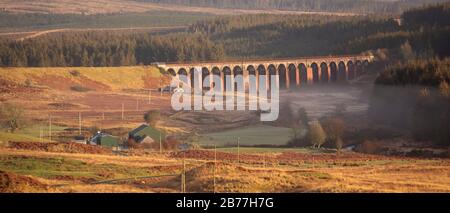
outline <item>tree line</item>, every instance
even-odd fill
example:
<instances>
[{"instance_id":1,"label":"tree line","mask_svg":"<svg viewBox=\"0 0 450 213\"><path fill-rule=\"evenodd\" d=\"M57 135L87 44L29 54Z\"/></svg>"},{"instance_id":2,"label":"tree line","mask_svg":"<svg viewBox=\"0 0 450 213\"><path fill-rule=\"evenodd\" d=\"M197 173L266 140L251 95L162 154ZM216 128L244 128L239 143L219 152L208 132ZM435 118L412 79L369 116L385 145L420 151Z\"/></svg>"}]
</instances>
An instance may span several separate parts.
<instances>
[{"instance_id":1,"label":"tree line","mask_svg":"<svg viewBox=\"0 0 450 213\"><path fill-rule=\"evenodd\" d=\"M218 1L204 0L136 0L139 1L157 3L164 3L182 5L208 7L229 8L252 9L270 9L291 10L314 11L342 12L365 13L399 13L411 7L417 7L426 4L442 2L446 0L404 0L394 1L372 0L363 0L365 1L357 0L222 0Z\"/></svg>"},{"instance_id":2,"label":"tree line","mask_svg":"<svg viewBox=\"0 0 450 213\"><path fill-rule=\"evenodd\" d=\"M365 38L371 35L384 32L394 32L399 30L399 26L394 20L383 17L353 17L321 16L314 15L306 16L279 16L269 15L263 18L256 15L241 16L222 18L200 22L191 26L191 32L201 32L209 35L213 41L223 46L227 55L231 57L238 58L279 57L290 57L322 55L358 53L348 46L350 42L361 38Z\"/></svg>"},{"instance_id":3,"label":"tree line","mask_svg":"<svg viewBox=\"0 0 450 213\"><path fill-rule=\"evenodd\" d=\"M127 34L96 32L52 34L22 41L0 40L0 66L122 66L144 64L149 64L153 62L190 62L208 60L217 60L270 57L294 57L339 54L358 54L362 52L383 49L398 50L406 41L411 45L415 55L425 57L447 57L450 51L448 39L450 32L447 20L449 3L425 8L421 10L412 10L404 13L403 23L399 24L396 20L383 16L368 16L347 17L312 15L254 15L228 16L199 21L191 26L183 33L173 33L162 35L152 35L148 33L135 33ZM423 10L431 12L440 10L444 12L426 19Z\"/></svg>"},{"instance_id":4,"label":"tree line","mask_svg":"<svg viewBox=\"0 0 450 213\"><path fill-rule=\"evenodd\" d=\"M66 28L77 27L81 28L92 27L100 27L104 28L109 27L144 27L167 26L178 26L191 24L199 20L206 18L210 14L200 13L182 12L174 13L170 13L163 11L156 11L137 13L120 13L92 14L88 15L84 14L56 14L52 13L48 14L40 13L17 13L4 11L0 11L0 28L34 28L49 28L62 27Z\"/></svg>"},{"instance_id":5,"label":"tree line","mask_svg":"<svg viewBox=\"0 0 450 213\"><path fill-rule=\"evenodd\" d=\"M369 115L375 123L391 125L409 131L415 140L445 146L450 146L450 133L448 129L450 125L450 91L448 83L450 82L450 55L448 39L450 35L448 18L450 13L449 3L442 5L428 7L421 10L416 9L404 13L404 26L408 31L395 35L405 37L406 41L402 40L395 53L396 62L392 65L388 65L376 78L375 85L369 107Z\"/></svg>"},{"instance_id":6,"label":"tree line","mask_svg":"<svg viewBox=\"0 0 450 213\"><path fill-rule=\"evenodd\" d=\"M0 41L0 65L5 66L29 66L34 67L57 66L123 66L143 64L149 64L153 62L180 61L190 61L219 60L224 57L223 48L209 40L207 37L201 34L186 34L186 33L166 35L135 34L127 35L119 35L112 33L73 33L58 35L50 35L28 40L21 42Z\"/></svg>"}]
</instances>

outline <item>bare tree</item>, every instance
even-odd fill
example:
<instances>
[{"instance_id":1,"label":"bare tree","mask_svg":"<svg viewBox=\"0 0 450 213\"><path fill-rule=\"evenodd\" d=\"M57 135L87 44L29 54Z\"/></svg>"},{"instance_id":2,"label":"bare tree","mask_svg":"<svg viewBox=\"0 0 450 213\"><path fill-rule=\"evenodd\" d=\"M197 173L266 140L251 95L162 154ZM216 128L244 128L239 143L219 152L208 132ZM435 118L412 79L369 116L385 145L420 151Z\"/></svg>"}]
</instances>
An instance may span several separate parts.
<instances>
[{"instance_id":1,"label":"bare tree","mask_svg":"<svg viewBox=\"0 0 450 213\"><path fill-rule=\"evenodd\" d=\"M2 126L12 132L13 132L18 129L23 127L25 124L24 112L23 108L17 105L8 103L4 103L0 105L0 121Z\"/></svg>"},{"instance_id":2,"label":"bare tree","mask_svg":"<svg viewBox=\"0 0 450 213\"><path fill-rule=\"evenodd\" d=\"M326 138L326 134L321 125L320 122L317 121L313 121L310 126L309 136L312 144L314 148L316 148L314 147L320 148L321 145L325 143Z\"/></svg>"},{"instance_id":3,"label":"bare tree","mask_svg":"<svg viewBox=\"0 0 450 213\"><path fill-rule=\"evenodd\" d=\"M339 137L335 140L337 141L335 142L337 153L340 154L342 149L343 143L342 139Z\"/></svg>"},{"instance_id":4,"label":"bare tree","mask_svg":"<svg viewBox=\"0 0 450 213\"><path fill-rule=\"evenodd\" d=\"M341 149L343 145L343 142L342 137L344 133L345 129L345 124L343 120L341 118L337 117L333 117L324 121L323 124L324 129L328 137L327 137L329 141L333 142L336 146L337 151L340 152Z\"/></svg>"}]
</instances>

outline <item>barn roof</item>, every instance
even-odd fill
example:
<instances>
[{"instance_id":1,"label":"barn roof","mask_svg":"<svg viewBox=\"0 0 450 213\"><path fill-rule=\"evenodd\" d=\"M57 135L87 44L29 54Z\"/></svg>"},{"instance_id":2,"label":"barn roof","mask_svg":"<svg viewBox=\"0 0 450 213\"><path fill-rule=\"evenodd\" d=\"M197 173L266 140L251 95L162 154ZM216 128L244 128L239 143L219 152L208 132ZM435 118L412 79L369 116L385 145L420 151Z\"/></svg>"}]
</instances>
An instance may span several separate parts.
<instances>
[{"instance_id":1,"label":"barn roof","mask_svg":"<svg viewBox=\"0 0 450 213\"><path fill-rule=\"evenodd\" d=\"M136 139L137 142L139 142L143 139L148 136L149 137L156 141L159 141L159 137L161 133L161 139L164 140L165 140L165 133L157 129L146 124L143 124L141 125L135 129L129 132L129 137L135 139Z\"/></svg>"}]
</instances>

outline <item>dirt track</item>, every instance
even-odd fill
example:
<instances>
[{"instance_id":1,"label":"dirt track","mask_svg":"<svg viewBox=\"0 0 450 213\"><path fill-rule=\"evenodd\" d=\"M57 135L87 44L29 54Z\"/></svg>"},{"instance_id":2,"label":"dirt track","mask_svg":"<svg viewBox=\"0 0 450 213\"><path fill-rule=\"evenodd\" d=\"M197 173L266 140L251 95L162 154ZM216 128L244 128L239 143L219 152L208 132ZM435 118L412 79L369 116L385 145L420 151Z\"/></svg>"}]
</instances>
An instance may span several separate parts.
<instances>
[{"instance_id":1,"label":"dirt track","mask_svg":"<svg viewBox=\"0 0 450 213\"><path fill-rule=\"evenodd\" d=\"M65 28L48 30L38 31L32 31L8 33L0 33L0 37L3 36L17 36L16 41L23 41L29 39L35 38L41 36L55 33L76 32L97 32L101 31L101 32L124 31L142 31L156 33L154 32L159 32L184 29L187 27L185 26L173 26L169 27L142 27L120 28Z\"/></svg>"}]
</instances>

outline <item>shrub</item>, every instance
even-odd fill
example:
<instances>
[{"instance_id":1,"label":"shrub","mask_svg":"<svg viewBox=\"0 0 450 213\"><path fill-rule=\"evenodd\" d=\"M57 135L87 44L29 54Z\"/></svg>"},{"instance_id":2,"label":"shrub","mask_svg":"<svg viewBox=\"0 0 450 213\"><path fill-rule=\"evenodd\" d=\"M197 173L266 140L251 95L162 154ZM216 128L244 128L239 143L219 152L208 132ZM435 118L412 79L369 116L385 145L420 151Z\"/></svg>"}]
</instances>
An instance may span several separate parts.
<instances>
[{"instance_id":1,"label":"shrub","mask_svg":"<svg viewBox=\"0 0 450 213\"><path fill-rule=\"evenodd\" d=\"M144 114L144 119L147 124L151 126L155 126L160 119L160 111L158 110L150 110Z\"/></svg>"},{"instance_id":2,"label":"shrub","mask_svg":"<svg viewBox=\"0 0 450 213\"><path fill-rule=\"evenodd\" d=\"M86 92L91 90L90 88L84 87L80 85L76 85L69 88L71 89L71 90L79 92Z\"/></svg>"},{"instance_id":3,"label":"shrub","mask_svg":"<svg viewBox=\"0 0 450 213\"><path fill-rule=\"evenodd\" d=\"M164 151L165 150L178 150L180 143L174 136L171 136L167 137L163 144Z\"/></svg>"},{"instance_id":4,"label":"shrub","mask_svg":"<svg viewBox=\"0 0 450 213\"><path fill-rule=\"evenodd\" d=\"M72 70L68 72L70 73L70 74L75 77L78 77L82 74L77 70Z\"/></svg>"},{"instance_id":5,"label":"shrub","mask_svg":"<svg viewBox=\"0 0 450 213\"><path fill-rule=\"evenodd\" d=\"M331 117L333 118L326 119L323 123L323 127L328 137L327 138L329 141L335 144L338 151L339 152L342 147L343 143L342 138L343 135L345 130L345 124L343 120L338 117Z\"/></svg>"},{"instance_id":6,"label":"shrub","mask_svg":"<svg viewBox=\"0 0 450 213\"><path fill-rule=\"evenodd\" d=\"M355 151L370 154L376 154L382 151L382 147L380 145L373 141L364 141L364 142L358 145L355 149Z\"/></svg>"}]
</instances>

